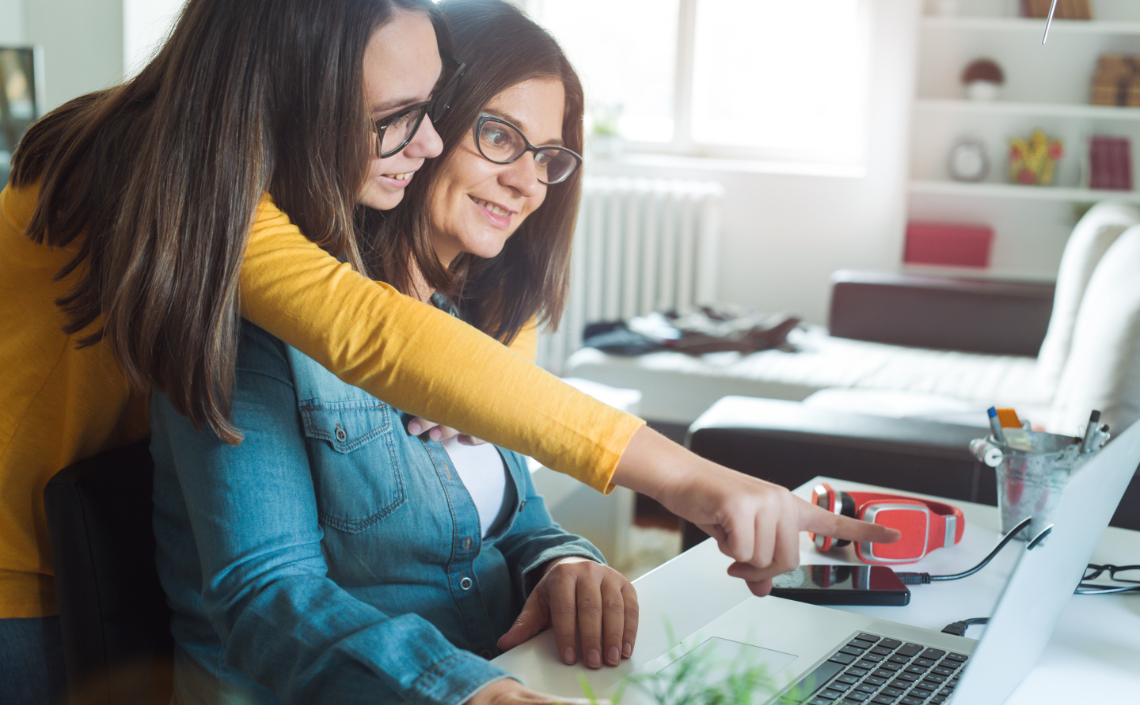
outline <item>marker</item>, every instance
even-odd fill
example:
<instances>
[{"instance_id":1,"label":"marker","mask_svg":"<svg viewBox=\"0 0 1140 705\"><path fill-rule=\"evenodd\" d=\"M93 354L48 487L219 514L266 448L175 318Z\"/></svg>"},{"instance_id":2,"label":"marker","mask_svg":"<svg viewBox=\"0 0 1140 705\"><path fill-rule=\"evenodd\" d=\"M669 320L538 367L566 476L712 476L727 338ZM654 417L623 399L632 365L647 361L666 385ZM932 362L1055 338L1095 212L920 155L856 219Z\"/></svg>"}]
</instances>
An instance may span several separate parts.
<instances>
[{"instance_id":1,"label":"marker","mask_svg":"<svg viewBox=\"0 0 1140 705\"><path fill-rule=\"evenodd\" d=\"M1006 446L1027 451L1033 451L1032 441L1025 426L1019 418L1015 410L1011 408L996 408L995 412L1000 426L1003 431Z\"/></svg>"},{"instance_id":2,"label":"marker","mask_svg":"<svg viewBox=\"0 0 1140 705\"><path fill-rule=\"evenodd\" d=\"M1101 413L1099 410L1093 410L1081 444L1080 453L1086 453L1090 451L1097 428Z\"/></svg>"},{"instance_id":3,"label":"marker","mask_svg":"<svg viewBox=\"0 0 1140 705\"><path fill-rule=\"evenodd\" d=\"M997 412L995 407L990 407L987 412L993 437L998 443L1005 444L1006 442L1000 423L998 419Z\"/></svg>"}]
</instances>

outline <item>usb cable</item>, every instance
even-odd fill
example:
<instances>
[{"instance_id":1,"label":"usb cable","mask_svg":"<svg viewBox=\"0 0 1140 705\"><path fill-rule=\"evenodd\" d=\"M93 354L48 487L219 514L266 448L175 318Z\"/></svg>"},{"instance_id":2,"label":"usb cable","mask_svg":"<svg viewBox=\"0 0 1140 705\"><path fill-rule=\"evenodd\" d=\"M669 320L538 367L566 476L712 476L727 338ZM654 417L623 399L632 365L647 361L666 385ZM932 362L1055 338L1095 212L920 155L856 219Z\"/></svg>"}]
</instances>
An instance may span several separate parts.
<instances>
[{"instance_id":1,"label":"usb cable","mask_svg":"<svg viewBox=\"0 0 1140 705\"><path fill-rule=\"evenodd\" d=\"M976 566L964 572L951 575L932 575L928 573L910 572L897 572L898 576L904 584L911 585L929 584L933 581L957 580L974 574L987 565L1013 537L1030 523L1031 518L1025 518L1006 534L989 554Z\"/></svg>"}]
</instances>

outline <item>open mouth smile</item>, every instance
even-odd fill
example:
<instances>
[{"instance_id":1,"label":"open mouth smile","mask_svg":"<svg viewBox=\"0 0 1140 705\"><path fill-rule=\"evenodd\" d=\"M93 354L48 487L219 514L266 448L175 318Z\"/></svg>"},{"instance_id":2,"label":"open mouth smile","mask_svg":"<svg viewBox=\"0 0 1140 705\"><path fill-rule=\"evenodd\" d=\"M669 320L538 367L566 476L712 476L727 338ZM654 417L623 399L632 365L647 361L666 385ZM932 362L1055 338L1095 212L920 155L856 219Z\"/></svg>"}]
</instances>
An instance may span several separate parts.
<instances>
[{"instance_id":1,"label":"open mouth smile","mask_svg":"<svg viewBox=\"0 0 1140 705\"><path fill-rule=\"evenodd\" d=\"M515 213L497 204L472 196L469 197L478 205L488 211L492 214L504 218L508 218Z\"/></svg>"}]
</instances>

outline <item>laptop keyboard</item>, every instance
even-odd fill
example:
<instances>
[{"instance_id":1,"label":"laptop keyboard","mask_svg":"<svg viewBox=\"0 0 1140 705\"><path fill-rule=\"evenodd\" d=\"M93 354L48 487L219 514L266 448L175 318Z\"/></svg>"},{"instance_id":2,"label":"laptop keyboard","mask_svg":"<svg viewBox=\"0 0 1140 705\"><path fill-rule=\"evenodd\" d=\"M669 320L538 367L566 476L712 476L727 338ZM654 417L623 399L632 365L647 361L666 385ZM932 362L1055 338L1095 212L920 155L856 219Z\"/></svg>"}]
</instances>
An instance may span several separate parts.
<instances>
[{"instance_id":1,"label":"laptop keyboard","mask_svg":"<svg viewBox=\"0 0 1140 705\"><path fill-rule=\"evenodd\" d=\"M782 705L938 705L945 702L951 695L967 660L967 655L924 646L868 633L860 633L812 672L805 676L791 692L778 702Z\"/></svg>"}]
</instances>

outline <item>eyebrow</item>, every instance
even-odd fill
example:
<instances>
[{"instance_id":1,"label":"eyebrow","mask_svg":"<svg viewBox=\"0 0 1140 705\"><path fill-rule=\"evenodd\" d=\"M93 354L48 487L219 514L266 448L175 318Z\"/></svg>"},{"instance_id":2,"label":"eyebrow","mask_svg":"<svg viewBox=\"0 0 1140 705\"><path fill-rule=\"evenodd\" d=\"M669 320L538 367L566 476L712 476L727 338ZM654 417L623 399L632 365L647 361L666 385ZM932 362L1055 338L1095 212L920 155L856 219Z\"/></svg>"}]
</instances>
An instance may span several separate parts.
<instances>
[{"instance_id":1,"label":"eyebrow","mask_svg":"<svg viewBox=\"0 0 1140 705\"><path fill-rule=\"evenodd\" d=\"M490 108L483 108L485 109L481 112L501 118L509 122L525 134L527 130L525 122L508 113ZM543 142L538 146L564 146L564 141L561 135L551 141L547 142Z\"/></svg>"},{"instance_id":2,"label":"eyebrow","mask_svg":"<svg viewBox=\"0 0 1140 705\"><path fill-rule=\"evenodd\" d=\"M426 101L425 99L409 98L393 98L374 105L372 106L371 111L374 114L383 112L394 111L415 105Z\"/></svg>"}]
</instances>

